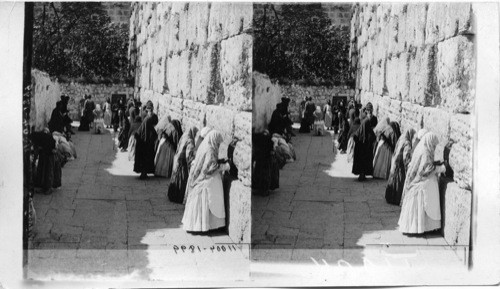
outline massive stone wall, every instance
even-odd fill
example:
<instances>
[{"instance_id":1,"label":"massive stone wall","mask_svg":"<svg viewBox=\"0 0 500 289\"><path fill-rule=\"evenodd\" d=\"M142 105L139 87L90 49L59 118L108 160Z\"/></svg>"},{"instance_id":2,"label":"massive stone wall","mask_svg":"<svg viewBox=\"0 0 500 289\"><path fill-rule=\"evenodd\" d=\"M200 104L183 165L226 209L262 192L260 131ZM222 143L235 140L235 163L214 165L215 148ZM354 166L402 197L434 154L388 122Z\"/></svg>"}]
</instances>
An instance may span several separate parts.
<instances>
[{"instance_id":1,"label":"massive stone wall","mask_svg":"<svg viewBox=\"0 0 500 289\"><path fill-rule=\"evenodd\" d=\"M312 97L315 104L322 107L326 104L328 100L334 101L333 105L336 105L338 101L352 98L355 94L355 90L345 86L330 87L324 86L314 86L292 85L280 85L282 96L290 98L289 110L292 121L300 123L299 109L301 101L303 101L305 97Z\"/></svg>"},{"instance_id":2,"label":"massive stone wall","mask_svg":"<svg viewBox=\"0 0 500 289\"><path fill-rule=\"evenodd\" d=\"M56 79L51 79L47 73L37 70L32 70L32 95L30 115L30 126L34 126L36 131L40 131L47 127L53 110L56 106L56 102L60 100L60 86Z\"/></svg>"},{"instance_id":3,"label":"massive stone wall","mask_svg":"<svg viewBox=\"0 0 500 289\"><path fill-rule=\"evenodd\" d=\"M70 98L68 105L69 115L73 120L80 120L80 102L85 94L89 94L92 96L92 100L97 104L102 104L114 94L119 94L126 95L127 98L134 95L134 88L124 84L85 84L69 81L71 82L60 82L59 84L61 93L69 94Z\"/></svg>"},{"instance_id":4,"label":"massive stone wall","mask_svg":"<svg viewBox=\"0 0 500 289\"><path fill-rule=\"evenodd\" d=\"M253 74L253 115L252 130L256 133L261 133L268 128L267 127L271 120L272 114L276 106L281 100L281 93L279 85L272 82L267 75L254 71Z\"/></svg>"},{"instance_id":5,"label":"massive stone wall","mask_svg":"<svg viewBox=\"0 0 500 289\"><path fill-rule=\"evenodd\" d=\"M475 96L475 63L472 22L473 11L470 3L418 3L406 4L363 4L354 6L351 24L351 63L357 72L356 81L356 96L364 104L371 101L379 118L388 117L392 120L400 121L403 132L411 127L417 129L423 127L436 133L440 138L440 149L448 142L452 144L449 156L449 162L454 174L453 181L441 192L444 201L442 205L444 232L445 239L451 244L468 244L469 240L472 185L472 156L474 124L472 118ZM442 157L443 151L439 150L438 156Z\"/></svg>"},{"instance_id":6,"label":"massive stone wall","mask_svg":"<svg viewBox=\"0 0 500 289\"><path fill-rule=\"evenodd\" d=\"M155 109L159 116L169 115L174 119L180 120L184 129L194 125L200 127L205 124L222 132L225 140L220 152L221 156L227 156L227 146L233 138L239 139L234 154L234 160L238 170L238 178L231 186L229 197L230 214L229 235L236 242L250 242L251 127L252 117L252 53L253 39L251 33L253 11L251 3L199 3L139 2L133 4L130 25L130 59L135 76L135 97L144 102L150 99L155 105Z\"/></svg>"}]
</instances>

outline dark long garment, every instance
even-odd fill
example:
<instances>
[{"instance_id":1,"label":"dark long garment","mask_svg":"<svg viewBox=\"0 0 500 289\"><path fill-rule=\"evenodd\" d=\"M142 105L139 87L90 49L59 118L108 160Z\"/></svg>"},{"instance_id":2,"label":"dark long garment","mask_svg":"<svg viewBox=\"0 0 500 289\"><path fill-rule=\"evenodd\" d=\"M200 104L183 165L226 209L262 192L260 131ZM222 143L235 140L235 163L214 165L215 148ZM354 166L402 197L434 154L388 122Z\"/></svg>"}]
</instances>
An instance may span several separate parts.
<instances>
[{"instance_id":1,"label":"dark long garment","mask_svg":"<svg viewBox=\"0 0 500 289\"><path fill-rule=\"evenodd\" d=\"M50 120L48 123L48 125L50 132L52 132L56 131L62 133L64 133L64 129L66 125L65 120L60 108L58 107L57 107L53 109Z\"/></svg>"},{"instance_id":2,"label":"dark long garment","mask_svg":"<svg viewBox=\"0 0 500 289\"><path fill-rule=\"evenodd\" d=\"M309 133L311 130L309 122L307 118L305 117L304 116L301 120L301 125L299 131L301 133Z\"/></svg>"},{"instance_id":3,"label":"dark long garment","mask_svg":"<svg viewBox=\"0 0 500 289\"><path fill-rule=\"evenodd\" d=\"M343 116L341 120L340 120L342 128L341 134L338 141L339 143L339 150L344 151L346 151L348 143L349 137L348 139L349 134L350 126L348 121L347 121Z\"/></svg>"},{"instance_id":4,"label":"dark long garment","mask_svg":"<svg viewBox=\"0 0 500 289\"><path fill-rule=\"evenodd\" d=\"M55 149L55 141L51 135L43 132L36 132L32 134L32 139L33 143L37 148L39 152L38 157L38 161L34 183L35 187L42 188L45 192L51 188L57 188L61 186L62 164L61 165L62 158L61 154Z\"/></svg>"},{"instance_id":5,"label":"dark long garment","mask_svg":"<svg viewBox=\"0 0 500 289\"><path fill-rule=\"evenodd\" d=\"M122 124L122 129L120 132L118 137L119 143L118 147L126 150L128 147L129 138L129 134L130 128L131 126L127 117L126 117L122 120L123 126Z\"/></svg>"},{"instance_id":6,"label":"dark long garment","mask_svg":"<svg viewBox=\"0 0 500 289\"><path fill-rule=\"evenodd\" d=\"M135 134L136 142L135 155L134 168L134 172L139 173L154 173L155 169L154 161L155 153L155 143L157 139L157 134L154 126L158 123L158 118L153 115L145 119Z\"/></svg>"},{"instance_id":7,"label":"dark long garment","mask_svg":"<svg viewBox=\"0 0 500 289\"><path fill-rule=\"evenodd\" d=\"M90 123L93 122L94 118L93 110L95 109L95 105L93 101L89 99L87 99L84 104L84 108L83 115L81 119L79 128L77 129L80 131L89 131L90 129Z\"/></svg>"},{"instance_id":8,"label":"dark long garment","mask_svg":"<svg viewBox=\"0 0 500 289\"><path fill-rule=\"evenodd\" d=\"M391 169L386 189L385 196L387 203L396 205L400 205L403 190L406 177L406 170L411 160L412 144L412 140L415 133L414 129L409 129L405 135L400 136L396 146L392 160Z\"/></svg>"},{"instance_id":9,"label":"dark long garment","mask_svg":"<svg viewBox=\"0 0 500 289\"><path fill-rule=\"evenodd\" d=\"M174 157L174 166L170 184L169 183L168 196L169 200L176 203L182 203L184 199L188 176L189 176L189 169L193 160L195 156L195 138L197 131L197 127L193 127L185 132L180 139L178 144L176 153Z\"/></svg>"},{"instance_id":10,"label":"dark long garment","mask_svg":"<svg viewBox=\"0 0 500 289\"><path fill-rule=\"evenodd\" d=\"M352 173L356 175L362 174L367 175L373 175L373 145L375 141L376 137L374 133L369 120L365 119L361 124L359 128L353 135L353 139L355 143L354 150L353 162L353 166Z\"/></svg>"},{"instance_id":11,"label":"dark long garment","mask_svg":"<svg viewBox=\"0 0 500 289\"><path fill-rule=\"evenodd\" d=\"M271 135L259 134L253 134L252 139L252 159L253 163L252 170L252 192L259 195L267 195L269 191L279 188L279 166L273 152L273 144L271 139Z\"/></svg>"},{"instance_id":12,"label":"dark long garment","mask_svg":"<svg viewBox=\"0 0 500 289\"><path fill-rule=\"evenodd\" d=\"M285 119L281 112L281 108L276 108L273 113L271 119L271 120L268 126L268 129L271 134L276 133L280 134L284 134L286 129L288 125L288 123Z\"/></svg>"},{"instance_id":13,"label":"dark long garment","mask_svg":"<svg viewBox=\"0 0 500 289\"><path fill-rule=\"evenodd\" d=\"M135 119L135 120L130 126L128 137L129 140L130 138L130 137L134 135L134 133L138 130L141 125L142 121L142 118L140 116L136 116Z\"/></svg>"}]
</instances>

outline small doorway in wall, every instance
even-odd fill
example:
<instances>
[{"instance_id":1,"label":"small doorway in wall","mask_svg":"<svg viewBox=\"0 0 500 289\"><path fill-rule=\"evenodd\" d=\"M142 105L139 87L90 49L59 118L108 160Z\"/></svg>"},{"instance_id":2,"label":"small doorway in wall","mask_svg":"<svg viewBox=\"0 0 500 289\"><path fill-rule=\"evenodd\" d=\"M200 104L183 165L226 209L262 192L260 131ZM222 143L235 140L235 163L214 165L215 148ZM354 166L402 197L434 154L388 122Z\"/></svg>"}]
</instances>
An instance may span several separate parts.
<instances>
[{"instance_id":1,"label":"small doorway in wall","mask_svg":"<svg viewBox=\"0 0 500 289\"><path fill-rule=\"evenodd\" d=\"M126 94L112 94L111 99L111 105L113 106L115 104L119 104L120 99L124 99L123 100L125 104L126 98Z\"/></svg>"}]
</instances>

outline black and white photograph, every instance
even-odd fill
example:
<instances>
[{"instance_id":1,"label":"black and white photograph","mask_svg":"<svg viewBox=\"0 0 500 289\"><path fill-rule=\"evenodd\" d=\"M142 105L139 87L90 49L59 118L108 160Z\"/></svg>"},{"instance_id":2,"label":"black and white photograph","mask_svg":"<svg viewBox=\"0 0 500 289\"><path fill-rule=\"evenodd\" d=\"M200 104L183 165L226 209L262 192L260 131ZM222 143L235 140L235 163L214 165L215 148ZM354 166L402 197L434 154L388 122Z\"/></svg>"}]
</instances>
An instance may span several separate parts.
<instances>
[{"instance_id":1,"label":"black and white photograph","mask_svg":"<svg viewBox=\"0 0 500 289\"><path fill-rule=\"evenodd\" d=\"M62 287L107 288L288 287L491 285L500 283L500 42L499 3L471 2L243 2L43 1L39 2L0 2L0 73L2 106L0 160L0 288Z\"/></svg>"},{"instance_id":2,"label":"black and white photograph","mask_svg":"<svg viewBox=\"0 0 500 289\"><path fill-rule=\"evenodd\" d=\"M473 185L476 85L476 47L475 6L470 3L254 3L254 89L252 215L252 261L267 269L253 274L283 273L283 264L303 264L304 276L317 274L317 265L388 268L393 267L429 271L436 269L466 272L470 269ZM422 273L415 282L430 280Z\"/></svg>"},{"instance_id":3,"label":"black and white photograph","mask_svg":"<svg viewBox=\"0 0 500 289\"><path fill-rule=\"evenodd\" d=\"M250 223L250 155L252 44L251 28L252 6L244 3L94 2L37 2L26 4L25 39L32 38L32 47L25 41L25 49L31 56L26 87L32 90L25 93L25 167L31 169L31 176L26 178L25 204L27 208L25 269L27 280L123 279L152 281L229 279L239 280L248 279Z\"/></svg>"}]
</instances>

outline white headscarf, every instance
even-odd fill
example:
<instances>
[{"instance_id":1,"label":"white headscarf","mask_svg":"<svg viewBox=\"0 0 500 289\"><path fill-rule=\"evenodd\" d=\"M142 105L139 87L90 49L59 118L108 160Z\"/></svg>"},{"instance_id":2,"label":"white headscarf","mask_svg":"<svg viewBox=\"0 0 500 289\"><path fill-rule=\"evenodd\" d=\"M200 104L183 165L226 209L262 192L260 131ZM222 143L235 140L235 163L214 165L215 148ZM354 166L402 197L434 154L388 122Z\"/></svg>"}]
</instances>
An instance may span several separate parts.
<instances>
[{"instance_id":1,"label":"white headscarf","mask_svg":"<svg viewBox=\"0 0 500 289\"><path fill-rule=\"evenodd\" d=\"M412 188L424 179L428 177L435 169L434 160L434 153L436 148L439 143L439 139L436 134L431 132L427 132L420 141L415 149L407 171L406 176L402 197L402 203L404 198L404 197L408 192L412 191Z\"/></svg>"}]
</instances>

